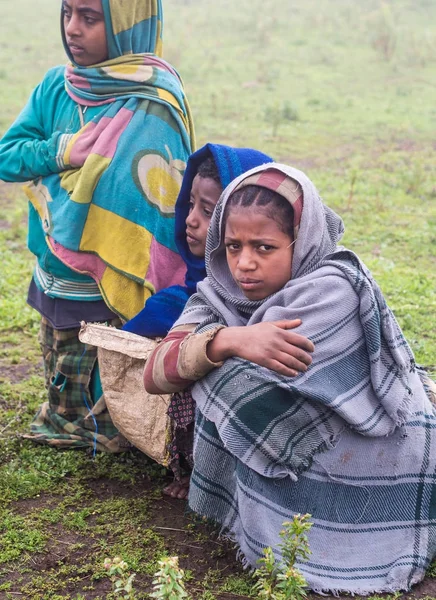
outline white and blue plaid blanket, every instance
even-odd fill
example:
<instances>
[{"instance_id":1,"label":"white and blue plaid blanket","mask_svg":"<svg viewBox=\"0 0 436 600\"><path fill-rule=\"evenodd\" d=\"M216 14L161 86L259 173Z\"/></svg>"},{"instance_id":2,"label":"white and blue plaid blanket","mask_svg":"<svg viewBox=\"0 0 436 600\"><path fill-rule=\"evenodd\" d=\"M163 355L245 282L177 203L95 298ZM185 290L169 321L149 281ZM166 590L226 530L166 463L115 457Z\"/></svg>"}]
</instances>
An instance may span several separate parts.
<instances>
[{"instance_id":1,"label":"white and blue plaid blanket","mask_svg":"<svg viewBox=\"0 0 436 600\"><path fill-rule=\"evenodd\" d=\"M304 204L294 257L291 280L281 291L261 302L246 301L230 277L222 245L221 221L224 205L235 187L249 183L272 165L263 166L239 178L225 190L211 223L206 256L208 279L201 283L177 324L197 322L199 331L221 323L230 326L301 317L303 323L298 331L316 344L312 365L306 373L288 379L239 358L230 359L196 383L192 393L197 405L194 465L189 496L190 507L196 512L218 522L239 547L246 562L254 567L265 546L271 546L276 555L282 523L296 513L311 513L313 525L308 537L312 554L308 562L298 565L313 590L364 594L407 589L422 578L436 552L436 412L425 391L422 372L415 365L413 355L376 282L356 255L336 245L343 231L341 219L323 205L312 183L300 171L275 164L276 168L299 182L303 189Z\"/></svg>"}]
</instances>

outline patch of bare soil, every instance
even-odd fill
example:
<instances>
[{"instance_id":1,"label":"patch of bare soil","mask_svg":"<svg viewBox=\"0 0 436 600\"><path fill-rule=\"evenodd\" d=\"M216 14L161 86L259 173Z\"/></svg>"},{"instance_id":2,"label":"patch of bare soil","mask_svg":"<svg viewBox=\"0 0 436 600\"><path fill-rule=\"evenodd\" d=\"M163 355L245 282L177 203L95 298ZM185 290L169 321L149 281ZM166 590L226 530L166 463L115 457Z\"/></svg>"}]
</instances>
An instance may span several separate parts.
<instances>
[{"instance_id":1,"label":"patch of bare soil","mask_svg":"<svg viewBox=\"0 0 436 600\"><path fill-rule=\"evenodd\" d=\"M19 383L29 378L29 376L39 372L40 374L42 365L38 364L38 366L31 362L24 361L17 364L5 364L0 362L0 383L3 381L9 381L12 383Z\"/></svg>"}]
</instances>

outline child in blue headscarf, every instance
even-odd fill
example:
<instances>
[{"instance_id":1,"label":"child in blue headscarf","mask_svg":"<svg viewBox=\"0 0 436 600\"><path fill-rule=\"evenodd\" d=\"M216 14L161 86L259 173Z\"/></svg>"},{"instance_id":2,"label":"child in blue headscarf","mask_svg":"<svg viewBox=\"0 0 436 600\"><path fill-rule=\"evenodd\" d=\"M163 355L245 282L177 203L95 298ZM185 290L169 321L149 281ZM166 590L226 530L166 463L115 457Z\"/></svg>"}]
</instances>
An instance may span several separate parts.
<instances>
[{"instance_id":1,"label":"child in blue headscarf","mask_svg":"<svg viewBox=\"0 0 436 600\"><path fill-rule=\"evenodd\" d=\"M123 329L146 337L164 337L180 315L188 299L196 290L197 283L206 277L204 254L207 229L215 205L224 188L236 177L252 168L273 161L270 157L254 149L241 149L215 144L207 144L189 157L175 209L175 242L179 253L186 265L185 286L177 285L162 290L147 300L145 307L141 312L124 325ZM193 221L195 214L201 205L204 218L202 225L207 227L201 234L196 233L199 227L197 218ZM195 239L201 236L201 240Z\"/></svg>"}]
</instances>

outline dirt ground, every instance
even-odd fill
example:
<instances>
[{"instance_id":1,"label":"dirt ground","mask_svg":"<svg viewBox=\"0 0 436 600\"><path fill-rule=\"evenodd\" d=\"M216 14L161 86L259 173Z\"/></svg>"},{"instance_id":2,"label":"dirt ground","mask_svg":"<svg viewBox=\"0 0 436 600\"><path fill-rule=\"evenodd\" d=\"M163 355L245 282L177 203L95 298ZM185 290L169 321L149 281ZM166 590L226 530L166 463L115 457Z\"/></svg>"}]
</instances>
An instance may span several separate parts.
<instances>
[{"instance_id":1,"label":"dirt ground","mask_svg":"<svg viewBox=\"0 0 436 600\"><path fill-rule=\"evenodd\" d=\"M147 525L164 538L164 544L170 554L179 556L180 565L185 571L191 571L195 582L202 582L211 570L218 571L223 575L238 575L241 571L241 566L235 559L235 550L231 544L219 538L207 526L197 526L191 528L193 522L192 518L186 511L186 502L162 497L153 501L147 516ZM69 531L58 525L54 525L49 528L50 534L50 543L44 552L32 555L30 567L48 580L63 566L82 564L94 549L95 541L87 535L82 535ZM155 484L145 480L140 485L128 486L112 480L98 480L88 483L95 499L102 501L124 498L139 498L153 494ZM92 574L90 573L65 588L61 593L66 596L83 592L88 600L106 596L111 590L111 582L106 578L94 581L90 590L89 585ZM37 510L50 509L60 500L56 496L44 495L39 498L17 502L11 507L16 514L25 515ZM14 572L13 565L8 565L9 575L2 580L18 584L12 586L9 592L21 597L25 594L13 590L20 588L33 579L33 573L25 574ZM135 580L135 589L151 591L150 577L138 574ZM229 593L215 594L216 600L237 600L246 597ZM189 585L192 596L196 598L196 588ZM93 517L88 519L88 525L93 526ZM0 599L6 597L0 590ZM80 549L76 549L78 545L83 545Z\"/></svg>"}]
</instances>

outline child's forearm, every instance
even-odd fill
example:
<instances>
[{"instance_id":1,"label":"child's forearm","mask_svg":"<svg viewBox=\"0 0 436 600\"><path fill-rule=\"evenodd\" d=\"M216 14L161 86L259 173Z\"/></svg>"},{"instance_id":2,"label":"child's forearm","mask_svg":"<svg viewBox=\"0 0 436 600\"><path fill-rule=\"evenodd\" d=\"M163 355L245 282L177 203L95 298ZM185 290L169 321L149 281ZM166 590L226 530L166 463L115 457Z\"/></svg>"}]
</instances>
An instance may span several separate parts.
<instances>
[{"instance_id":1,"label":"child's forearm","mask_svg":"<svg viewBox=\"0 0 436 600\"><path fill-rule=\"evenodd\" d=\"M268 322L263 322L248 326L228 327L220 330L207 346L207 357L214 362L223 361L231 357L237 357L267 368L283 375L294 377L299 373L305 372L312 361L311 354L314 350L314 345L309 339L290 330L301 326L300 319Z\"/></svg>"},{"instance_id":2,"label":"child's forearm","mask_svg":"<svg viewBox=\"0 0 436 600\"><path fill-rule=\"evenodd\" d=\"M0 179L11 182L23 182L63 171L64 167L62 159L67 141L71 138L71 134L67 135L61 131L53 131L50 125L44 125L51 122L50 96L55 93L57 88L53 88L53 76L49 76L38 85L32 93L27 103L14 122L0 140Z\"/></svg>"},{"instance_id":3,"label":"child's forearm","mask_svg":"<svg viewBox=\"0 0 436 600\"><path fill-rule=\"evenodd\" d=\"M177 328L169 332L167 336L155 349L149 357L146 364L144 372L144 386L147 392L153 394L160 394L171 393L181 390L188 386L190 382L185 380L180 375L177 368L178 358L181 344L192 331L195 326L189 326L184 328Z\"/></svg>"},{"instance_id":4,"label":"child's forearm","mask_svg":"<svg viewBox=\"0 0 436 600\"><path fill-rule=\"evenodd\" d=\"M286 376L295 377L298 373L305 372L312 361L311 354L314 350L314 345L309 339L292 331L301 325L301 321L297 319L269 322L264 322L249 326L229 327L218 326L211 330L200 334L193 334L196 325L181 326L173 329L148 359L144 375L144 383L147 391L154 394L171 393L184 389L204 376L214 368L221 366L223 361L232 357L238 357Z\"/></svg>"},{"instance_id":5,"label":"child's forearm","mask_svg":"<svg viewBox=\"0 0 436 600\"><path fill-rule=\"evenodd\" d=\"M60 155L62 143L65 138L64 134L56 131L49 140L29 139L30 134L20 127L15 127L7 132L0 142L0 179L11 182L24 182L54 173L58 173L65 169Z\"/></svg>"},{"instance_id":6,"label":"child's forearm","mask_svg":"<svg viewBox=\"0 0 436 600\"><path fill-rule=\"evenodd\" d=\"M204 333L198 334L192 334L196 324L176 327L168 335L157 347L147 361L144 373L144 385L147 392L154 394L174 393L187 387L204 376L215 367L221 366L221 362L210 361L206 353L206 348L209 342L221 328L220 326Z\"/></svg>"}]
</instances>

